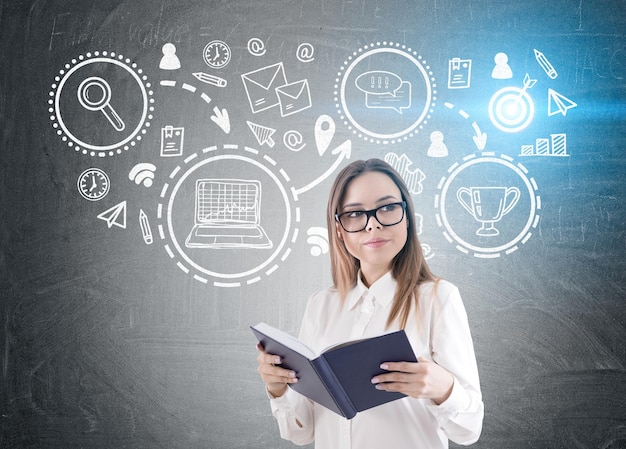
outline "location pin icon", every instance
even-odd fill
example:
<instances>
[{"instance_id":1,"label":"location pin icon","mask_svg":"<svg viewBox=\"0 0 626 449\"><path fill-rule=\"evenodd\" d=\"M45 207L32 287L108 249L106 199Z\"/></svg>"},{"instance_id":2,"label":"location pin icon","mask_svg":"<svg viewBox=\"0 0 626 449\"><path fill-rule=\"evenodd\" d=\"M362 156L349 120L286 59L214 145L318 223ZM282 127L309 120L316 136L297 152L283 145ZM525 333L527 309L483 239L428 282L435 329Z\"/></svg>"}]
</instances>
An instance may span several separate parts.
<instances>
[{"instance_id":1,"label":"location pin icon","mask_svg":"<svg viewBox=\"0 0 626 449\"><path fill-rule=\"evenodd\" d=\"M318 152L321 157L329 147L335 133L335 125L334 121L330 116L326 115L321 115L317 120L315 126L315 139Z\"/></svg>"}]
</instances>

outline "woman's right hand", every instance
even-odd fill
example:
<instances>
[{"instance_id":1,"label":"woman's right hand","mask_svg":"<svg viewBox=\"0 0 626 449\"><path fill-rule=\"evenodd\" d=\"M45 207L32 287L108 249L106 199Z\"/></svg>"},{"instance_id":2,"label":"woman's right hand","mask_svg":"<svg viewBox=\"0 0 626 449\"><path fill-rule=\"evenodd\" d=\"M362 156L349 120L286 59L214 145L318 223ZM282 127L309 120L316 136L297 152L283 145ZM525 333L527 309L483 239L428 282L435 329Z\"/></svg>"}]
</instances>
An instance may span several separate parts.
<instances>
[{"instance_id":1,"label":"woman's right hand","mask_svg":"<svg viewBox=\"0 0 626 449\"><path fill-rule=\"evenodd\" d=\"M286 392L288 384L296 383L298 380L294 371L286 369L279 366L282 362L281 357L265 352L264 347L259 343L256 348L260 351L257 360L259 365L258 370L264 382L269 393L276 398L280 397Z\"/></svg>"}]
</instances>

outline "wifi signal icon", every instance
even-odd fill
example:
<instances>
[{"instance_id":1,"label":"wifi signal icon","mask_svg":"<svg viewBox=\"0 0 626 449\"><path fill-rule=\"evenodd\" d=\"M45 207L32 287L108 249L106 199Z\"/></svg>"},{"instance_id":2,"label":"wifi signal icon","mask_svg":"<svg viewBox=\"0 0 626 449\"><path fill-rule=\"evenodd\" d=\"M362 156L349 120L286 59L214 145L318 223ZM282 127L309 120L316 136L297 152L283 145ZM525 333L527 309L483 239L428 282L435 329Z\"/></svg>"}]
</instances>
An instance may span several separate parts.
<instances>
[{"instance_id":1,"label":"wifi signal icon","mask_svg":"<svg viewBox=\"0 0 626 449\"><path fill-rule=\"evenodd\" d=\"M328 253L329 247L327 229L323 227L312 227L307 230L308 239L307 237L307 243L311 244L310 253L315 257Z\"/></svg>"},{"instance_id":2,"label":"wifi signal icon","mask_svg":"<svg viewBox=\"0 0 626 449\"><path fill-rule=\"evenodd\" d=\"M137 185L142 184L146 187L151 187L153 184L153 180L155 176L156 166L150 163L139 163L133 167L129 173L129 179L135 182Z\"/></svg>"}]
</instances>

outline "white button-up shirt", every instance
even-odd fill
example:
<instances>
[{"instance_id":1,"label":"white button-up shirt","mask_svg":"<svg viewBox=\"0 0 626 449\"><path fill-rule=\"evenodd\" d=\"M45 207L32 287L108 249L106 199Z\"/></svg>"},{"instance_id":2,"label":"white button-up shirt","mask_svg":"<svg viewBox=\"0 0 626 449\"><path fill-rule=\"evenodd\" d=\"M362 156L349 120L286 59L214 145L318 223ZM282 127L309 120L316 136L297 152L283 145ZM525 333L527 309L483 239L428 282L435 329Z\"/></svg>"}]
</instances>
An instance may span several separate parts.
<instances>
[{"instance_id":1,"label":"white button-up shirt","mask_svg":"<svg viewBox=\"0 0 626 449\"><path fill-rule=\"evenodd\" d=\"M290 389L281 397L270 400L272 412L278 423L281 437L302 445L315 441L315 449L431 449L448 448L448 439L460 444L471 444L477 440L481 432L484 411L475 356L466 313L458 289L450 283L442 280L437 283L427 282L420 287L418 312L411 314L405 329L416 356L432 360L454 375L454 383L451 395L444 403L437 405L426 399L403 398L359 413L350 421ZM342 303L336 289L327 289L312 296L307 305L299 338L316 352L320 352L329 346L349 340L375 336L399 329L397 324L386 330L386 322L396 288L396 281L388 273L368 288L360 281Z\"/></svg>"}]
</instances>

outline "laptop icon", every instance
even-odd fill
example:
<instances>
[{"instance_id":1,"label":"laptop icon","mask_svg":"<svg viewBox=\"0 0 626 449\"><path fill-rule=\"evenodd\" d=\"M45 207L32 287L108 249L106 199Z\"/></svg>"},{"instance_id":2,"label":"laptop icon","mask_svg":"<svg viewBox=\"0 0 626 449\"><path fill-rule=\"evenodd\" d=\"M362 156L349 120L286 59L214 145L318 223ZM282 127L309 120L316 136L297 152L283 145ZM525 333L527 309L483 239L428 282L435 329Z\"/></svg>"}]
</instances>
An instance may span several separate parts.
<instances>
[{"instance_id":1,"label":"laptop icon","mask_svg":"<svg viewBox=\"0 0 626 449\"><path fill-rule=\"evenodd\" d=\"M221 249L244 248L267 249L272 248L273 244L260 224L261 190L261 182L254 180L220 179L197 179L196 184L194 225L185 242L186 248L208 248Z\"/></svg>"}]
</instances>

